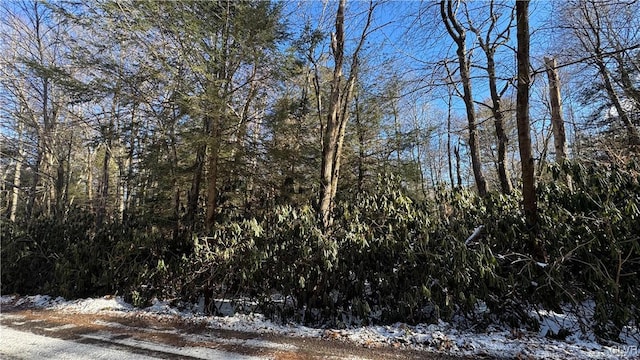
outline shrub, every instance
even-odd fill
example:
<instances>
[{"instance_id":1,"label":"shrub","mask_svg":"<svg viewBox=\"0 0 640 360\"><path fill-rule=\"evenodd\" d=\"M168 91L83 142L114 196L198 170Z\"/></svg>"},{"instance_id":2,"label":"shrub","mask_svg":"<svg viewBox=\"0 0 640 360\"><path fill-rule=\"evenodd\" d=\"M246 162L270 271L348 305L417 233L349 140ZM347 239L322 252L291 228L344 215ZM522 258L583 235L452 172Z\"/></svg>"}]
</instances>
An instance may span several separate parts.
<instances>
[{"instance_id":1,"label":"shrub","mask_svg":"<svg viewBox=\"0 0 640 360\"><path fill-rule=\"evenodd\" d=\"M464 193L452 195L455 213L466 216L441 218L413 202L402 190L396 180L382 177L375 192L361 194L351 201L344 201L337 208L332 230L322 232L315 212L308 207L297 209L282 205L260 221L254 219L221 225L210 238L196 240L196 249L191 260L195 283L203 284L202 289L208 291L211 297L235 297L239 294L257 299L262 312L312 323L328 322L339 325L355 319L360 322L431 321L441 318L451 318L456 312L472 312L477 300L486 294L487 288L484 284L492 281L494 262L487 245L479 244L472 251L463 243L478 224L477 197L468 202ZM272 294L277 294L290 302L274 302ZM456 231L446 232L444 227L453 226Z\"/></svg>"},{"instance_id":2,"label":"shrub","mask_svg":"<svg viewBox=\"0 0 640 360\"><path fill-rule=\"evenodd\" d=\"M141 304L156 295L168 294L171 275L169 269L178 269L180 258L167 252L167 243L162 235L146 229L136 229L126 228L118 222L109 222L96 230L94 217L83 209L73 208L63 217L41 217L28 222L15 224L6 222L2 224L2 293L44 293L72 298L111 294L121 292L129 299Z\"/></svg>"},{"instance_id":3,"label":"shrub","mask_svg":"<svg viewBox=\"0 0 640 360\"><path fill-rule=\"evenodd\" d=\"M556 290L558 301L574 304L587 300L595 300L595 328L597 335L605 339L617 340L620 329L633 320L640 321L640 313L637 306L640 302L640 283L637 276L640 272L640 212L638 208L640 201L640 179L633 163L626 167L585 166L580 164L568 163L550 168L554 180L542 185L540 191L544 207L541 216L543 236L546 240L550 257L549 279L550 287ZM567 187L559 185L556 180L567 173L572 177L574 190L570 191Z\"/></svg>"},{"instance_id":4,"label":"shrub","mask_svg":"<svg viewBox=\"0 0 640 360\"><path fill-rule=\"evenodd\" d=\"M430 322L462 315L480 324L499 320L514 326L538 326L528 310L541 307L561 311L563 305L594 301L593 327L600 338L616 340L621 328L631 322L639 323L640 283L637 275L640 271L640 180L634 163L625 168L566 164L550 166L538 186L540 215L538 229L529 229L521 211L521 195L516 191L512 195L492 194L482 199L469 190L438 191L432 200L416 201L405 192L399 179L383 176L366 192L348 195L337 204L331 229L322 229L319 215L309 206L279 205L257 218L221 222L208 237L193 236L190 243L180 236L169 236L150 224L127 226L112 221L96 229L92 214L74 208L63 218L41 218L25 223L2 223L2 292L46 293L68 297L99 295L121 291L137 305L146 304L153 296L193 301L204 295L207 308L212 313L219 312L214 298L234 299L237 311L259 311L274 319L302 321L306 324L344 326L350 323ZM546 247L548 262L538 263L527 254L527 243L532 234ZM573 190L561 182L568 173L573 180ZM477 312L480 304L487 311Z\"/></svg>"}]
</instances>

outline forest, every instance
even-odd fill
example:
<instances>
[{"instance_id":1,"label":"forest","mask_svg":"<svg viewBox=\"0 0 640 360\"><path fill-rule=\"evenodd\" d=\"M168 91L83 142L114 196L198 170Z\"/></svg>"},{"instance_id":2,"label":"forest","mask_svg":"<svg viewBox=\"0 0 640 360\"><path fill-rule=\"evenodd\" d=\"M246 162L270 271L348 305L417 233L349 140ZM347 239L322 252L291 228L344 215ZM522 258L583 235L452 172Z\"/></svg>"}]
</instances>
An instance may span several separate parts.
<instances>
[{"instance_id":1,"label":"forest","mask_svg":"<svg viewBox=\"0 0 640 360\"><path fill-rule=\"evenodd\" d=\"M217 314L216 299L232 299L238 312L257 311L275 320L342 327L353 324L428 323L462 317L479 328L495 322L535 328L539 325L528 309L581 310L586 302L595 304L587 324L602 341L619 341L622 328L640 321L640 2L619 0L481 1L235 1L21 0L0 3L0 177L1 293L60 295L69 298L117 294L142 307L154 298L204 303L208 313Z\"/></svg>"}]
</instances>

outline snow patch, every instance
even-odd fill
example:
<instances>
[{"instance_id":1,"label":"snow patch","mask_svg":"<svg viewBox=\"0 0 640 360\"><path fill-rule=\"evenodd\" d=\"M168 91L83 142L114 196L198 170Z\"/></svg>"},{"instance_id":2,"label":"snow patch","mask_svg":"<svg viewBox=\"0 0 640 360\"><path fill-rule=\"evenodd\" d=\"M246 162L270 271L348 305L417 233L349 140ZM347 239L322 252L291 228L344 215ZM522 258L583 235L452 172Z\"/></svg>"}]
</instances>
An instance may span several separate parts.
<instances>
[{"instance_id":1,"label":"snow patch","mask_svg":"<svg viewBox=\"0 0 640 360\"><path fill-rule=\"evenodd\" d=\"M64 301L56 303L52 308L58 310L91 314L99 313L105 311L112 311L127 312L131 311L135 308L123 300L122 297L106 296L102 298L92 299L82 299L65 302Z\"/></svg>"},{"instance_id":2,"label":"snow patch","mask_svg":"<svg viewBox=\"0 0 640 360\"><path fill-rule=\"evenodd\" d=\"M240 360L263 360L263 358L232 353L219 350L199 347L176 347L163 344L155 343L128 338L115 338L109 334L102 334L98 333L89 335L81 335L84 338L101 341L143 349L163 353L199 359L217 359Z\"/></svg>"},{"instance_id":3,"label":"snow patch","mask_svg":"<svg viewBox=\"0 0 640 360\"><path fill-rule=\"evenodd\" d=\"M112 322L101 320L96 320L92 322L92 323L96 325L108 327L113 328L118 328L123 329L130 328L130 327L116 322Z\"/></svg>"},{"instance_id":4,"label":"snow patch","mask_svg":"<svg viewBox=\"0 0 640 360\"><path fill-rule=\"evenodd\" d=\"M181 336L187 340L199 342L211 342L248 347L261 348L285 351L294 351L299 348L295 345L279 343L257 339L247 339L225 338L209 335L196 335L190 334Z\"/></svg>"},{"instance_id":5,"label":"snow patch","mask_svg":"<svg viewBox=\"0 0 640 360\"><path fill-rule=\"evenodd\" d=\"M254 313L225 316L203 316L201 304L182 305L179 309L164 301L154 300L152 306L145 309L135 309L118 297L65 301L60 298L53 299L47 295L19 298L15 304L30 304L35 307L45 307L79 313L96 313L112 311L126 312L133 316L151 316L159 319L179 317L187 321L204 322L211 328L256 333L270 333L292 336L343 340L369 347L392 346L437 352L457 356L487 356L528 358L575 359L591 358L600 359L617 359L623 354L638 355L640 332L635 323L625 327L619 338L626 343L607 346L597 343L595 335L588 330L595 306L593 302L587 302L579 306L565 307L559 312L540 310L529 312L540 320L540 332L533 332L517 329L490 327L485 332L479 333L441 321L436 324L421 324L414 326L401 323L385 326L362 326L343 329L319 329L306 327L298 324L279 324L267 319L263 315ZM205 337L220 342L267 348L275 348L288 350L287 345L271 343L260 340L224 340ZM208 358L208 349L196 348L186 348L185 356ZM163 345L155 350L177 354L175 349L166 349ZM109 339L126 345L134 339ZM220 301L220 307L231 306L229 302Z\"/></svg>"},{"instance_id":6,"label":"snow patch","mask_svg":"<svg viewBox=\"0 0 640 360\"><path fill-rule=\"evenodd\" d=\"M13 303L16 300L17 296L15 295L4 295L0 296L0 305L4 305Z\"/></svg>"},{"instance_id":7,"label":"snow patch","mask_svg":"<svg viewBox=\"0 0 640 360\"><path fill-rule=\"evenodd\" d=\"M146 311L153 313L162 314L174 315L178 315L181 313L180 312L170 306L168 302L157 300L159 299L155 298L152 301L152 306L145 308L145 312Z\"/></svg>"},{"instance_id":8,"label":"snow patch","mask_svg":"<svg viewBox=\"0 0 640 360\"><path fill-rule=\"evenodd\" d=\"M65 330L77 327L76 325L72 324L64 324L66 325L62 325L48 328L43 328L43 330L51 332L62 331L60 330Z\"/></svg>"},{"instance_id":9,"label":"snow patch","mask_svg":"<svg viewBox=\"0 0 640 360\"><path fill-rule=\"evenodd\" d=\"M64 303L65 299L61 297L53 298L47 295L36 295L34 296L27 296L19 299L14 305L17 306L21 306L25 305L30 306L37 308L45 308L53 306L59 304Z\"/></svg>"},{"instance_id":10,"label":"snow patch","mask_svg":"<svg viewBox=\"0 0 640 360\"><path fill-rule=\"evenodd\" d=\"M322 330L318 329L314 329L295 324L291 324L283 325L274 323L270 320L266 319L263 314L252 313L248 314L236 314L232 316L217 316L205 317L209 327L219 329L239 331L243 332L270 333L285 334L302 337L306 336L315 337L322 335Z\"/></svg>"},{"instance_id":11,"label":"snow patch","mask_svg":"<svg viewBox=\"0 0 640 360\"><path fill-rule=\"evenodd\" d=\"M119 350L54 338L16 330L5 326L0 326L0 332L2 335L1 350L0 354L4 357L11 359L46 359L50 360L77 359L107 359L130 360L151 360L155 358L139 354L134 354Z\"/></svg>"}]
</instances>

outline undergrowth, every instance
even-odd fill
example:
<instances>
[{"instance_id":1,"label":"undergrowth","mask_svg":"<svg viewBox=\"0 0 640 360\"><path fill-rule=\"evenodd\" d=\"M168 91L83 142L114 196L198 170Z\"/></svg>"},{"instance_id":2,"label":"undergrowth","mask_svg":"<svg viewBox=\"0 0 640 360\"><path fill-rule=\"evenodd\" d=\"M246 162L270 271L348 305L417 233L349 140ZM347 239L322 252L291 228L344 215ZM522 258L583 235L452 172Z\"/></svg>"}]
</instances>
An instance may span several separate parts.
<instances>
[{"instance_id":1,"label":"undergrowth","mask_svg":"<svg viewBox=\"0 0 640 360\"><path fill-rule=\"evenodd\" d=\"M317 212L310 206L279 206L260 217L222 223L208 236L187 235L177 238L148 225L133 227L113 222L97 228L91 214L74 208L63 218L40 218L17 224L2 221L2 293L38 293L78 297L121 293L137 305L147 304L154 296L193 301L204 295L208 311L215 314L215 299L250 299L248 311L259 311L272 318L315 325L333 325L434 322L462 316L478 324L500 321L513 326L538 326L528 310L541 307L561 312L563 305L594 301L593 329L601 339L617 340L622 327L631 322L640 323L640 280L640 187L637 169L632 165L626 168L587 166L570 163L550 166L538 185L539 219L537 229L530 228L521 214L519 192L508 196L493 193L484 199L465 189L441 191L431 200L417 201L406 193L396 178L380 176L376 190L357 194L338 203L331 229L322 229ZM534 260L527 253L527 240L534 234L547 252L547 261ZM572 180L571 188L563 181L568 174Z\"/></svg>"}]
</instances>

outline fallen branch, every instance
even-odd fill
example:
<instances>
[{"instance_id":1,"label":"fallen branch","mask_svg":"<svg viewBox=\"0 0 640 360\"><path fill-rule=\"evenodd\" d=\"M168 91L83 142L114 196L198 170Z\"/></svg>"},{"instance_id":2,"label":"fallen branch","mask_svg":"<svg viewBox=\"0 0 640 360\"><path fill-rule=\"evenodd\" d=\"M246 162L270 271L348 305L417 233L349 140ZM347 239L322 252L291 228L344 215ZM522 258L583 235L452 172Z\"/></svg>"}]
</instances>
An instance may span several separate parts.
<instances>
[{"instance_id":1,"label":"fallen branch","mask_svg":"<svg viewBox=\"0 0 640 360\"><path fill-rule=\"evenodd\" d=\"M466 239L465 244L466 245L468 246L469 243L475 239L480 237L482 234L482 230L484 229L484 225L481 225L476 228L475 228L473 233Z\"/></svg>"}]
</instances>

